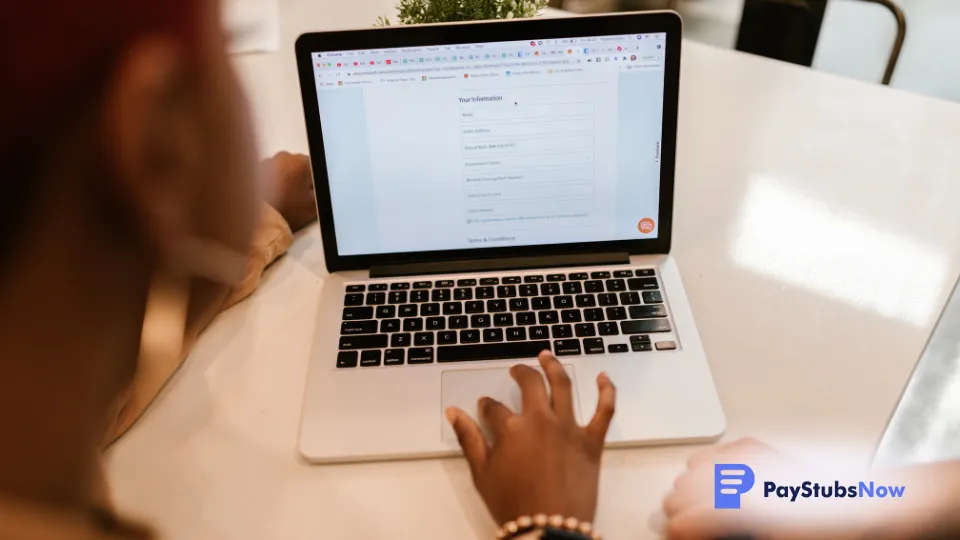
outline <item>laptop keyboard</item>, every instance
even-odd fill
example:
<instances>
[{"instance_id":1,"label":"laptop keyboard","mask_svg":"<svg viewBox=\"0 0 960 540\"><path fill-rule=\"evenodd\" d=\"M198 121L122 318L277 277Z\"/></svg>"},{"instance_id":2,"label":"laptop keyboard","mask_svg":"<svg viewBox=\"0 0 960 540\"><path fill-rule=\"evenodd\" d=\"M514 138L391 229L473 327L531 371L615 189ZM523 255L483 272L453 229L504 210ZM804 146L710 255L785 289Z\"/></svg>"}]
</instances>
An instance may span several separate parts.
<instances>
[{"instance_id":1,"label":"laptop keyboard","mask_svg":"<svg viewBox=\"0 0 960 540\"><path fill-rule=\"evenodd\" d=\"M403 280L349 284L345 285L344 304L336 366L340 368L411 365L433 363L534 358L544 349L551 349L557 356L675 350L677 346L656 271L651 268L620 268L587 271L433 280Z\"/></svg>"}]
</instances>

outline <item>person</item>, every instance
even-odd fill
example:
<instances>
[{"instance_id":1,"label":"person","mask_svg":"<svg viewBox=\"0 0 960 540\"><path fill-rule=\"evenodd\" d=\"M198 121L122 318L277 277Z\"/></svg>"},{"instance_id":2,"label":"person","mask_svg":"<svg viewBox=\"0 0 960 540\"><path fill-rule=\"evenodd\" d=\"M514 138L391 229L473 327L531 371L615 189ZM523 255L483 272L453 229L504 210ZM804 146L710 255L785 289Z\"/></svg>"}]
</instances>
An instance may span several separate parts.
<instances>
[{"instance_id":1,"label":"person","mask_svg":"<svg viewBox=\"0 0 960 540\"><path fill-rule=\"evenodd\" d=\"M100 464L104 442L123 430L141 412L201 330L238 291L249 290L264 265L251 274L249 251L271 208L262 205L253 137L245 101L225 51L216 0L92 0L87 2L34 0L0 3L0 70L4 75L0 128L0 429L0 538L153 538L151 529L115 516L103 494ZM592 535L603 440L614 412L615 388L605 375L598 379L600 398L595 418L582 428L573 419L570 383L556 359L547 352L539 357L546 381L534 369L521 365L510 370L523 392L523 409L515 413L489 398L480 403L481 415L496 435L491 443L463 410L446 411L466 454L476 487L505 536L529 529L538 534L544 515L559 516L559 526ZM278 209L290 219L300 207L295 197ZM274 159L263 166L280 170L287 159ZM298 174L278 174L278 178L297 179Z\"/></svg>"}]
</instances>

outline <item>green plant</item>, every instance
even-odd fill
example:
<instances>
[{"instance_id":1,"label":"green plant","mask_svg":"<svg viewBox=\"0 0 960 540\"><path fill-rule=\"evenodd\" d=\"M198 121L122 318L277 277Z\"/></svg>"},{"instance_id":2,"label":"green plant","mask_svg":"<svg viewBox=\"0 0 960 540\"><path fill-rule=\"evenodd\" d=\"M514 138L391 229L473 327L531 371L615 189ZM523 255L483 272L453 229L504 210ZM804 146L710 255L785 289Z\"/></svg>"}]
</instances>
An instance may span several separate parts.
<instances>
[{"instance_id":1,"label":"green plant","mask_svg":"<svg viewBox=\"0 0 960 540\"><path fill-rule=\"evenodd\" d=\"M547 4L547 0L399 0L397 7L397 19L400 24L415 24L500 19L524 18L536 16ZM382 16L377 19L377 26L387 26L391 24L388 18Z\"/></svg>"}]
</instances>

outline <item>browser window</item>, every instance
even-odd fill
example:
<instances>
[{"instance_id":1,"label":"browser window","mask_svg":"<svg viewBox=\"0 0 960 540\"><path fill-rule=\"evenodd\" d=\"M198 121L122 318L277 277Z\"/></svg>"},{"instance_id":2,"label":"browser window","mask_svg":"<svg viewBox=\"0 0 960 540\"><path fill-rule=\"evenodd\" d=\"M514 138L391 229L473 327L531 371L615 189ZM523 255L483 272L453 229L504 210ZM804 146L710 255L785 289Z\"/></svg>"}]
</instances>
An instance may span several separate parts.
<instances>
[{"instance_id":1,"label":"browser window","mask_svg":"<svg viewBox=\"0 0 960 540\"><path fill-rule=\"evenodd\" d=\"M339 254L352 255L657 238L666 34L627 35L314 53L314 71Z\"/></svg>"}]
</instances>

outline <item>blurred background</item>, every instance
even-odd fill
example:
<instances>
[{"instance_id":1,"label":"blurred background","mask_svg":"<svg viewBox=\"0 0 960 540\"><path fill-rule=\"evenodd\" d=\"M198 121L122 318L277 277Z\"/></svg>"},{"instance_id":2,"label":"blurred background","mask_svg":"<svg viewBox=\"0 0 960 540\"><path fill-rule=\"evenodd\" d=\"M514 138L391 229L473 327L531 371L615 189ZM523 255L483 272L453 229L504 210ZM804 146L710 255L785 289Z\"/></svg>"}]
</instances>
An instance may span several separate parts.
<instances>
[{"instance_id":1,"label":"blurred background","mask_svg":"<svg viewBox=\"0 0 960 540\"><path fill-rule=\"evenodd\" d=\"M685 35L689 39L724 48L736 49L811 67L815 69L954 101L960 101L960 62L953 56L960 48L960 0L551 0L550 6L578 13L665 9L675 9L684 17Z\"/></svg>"}]
</instances>

